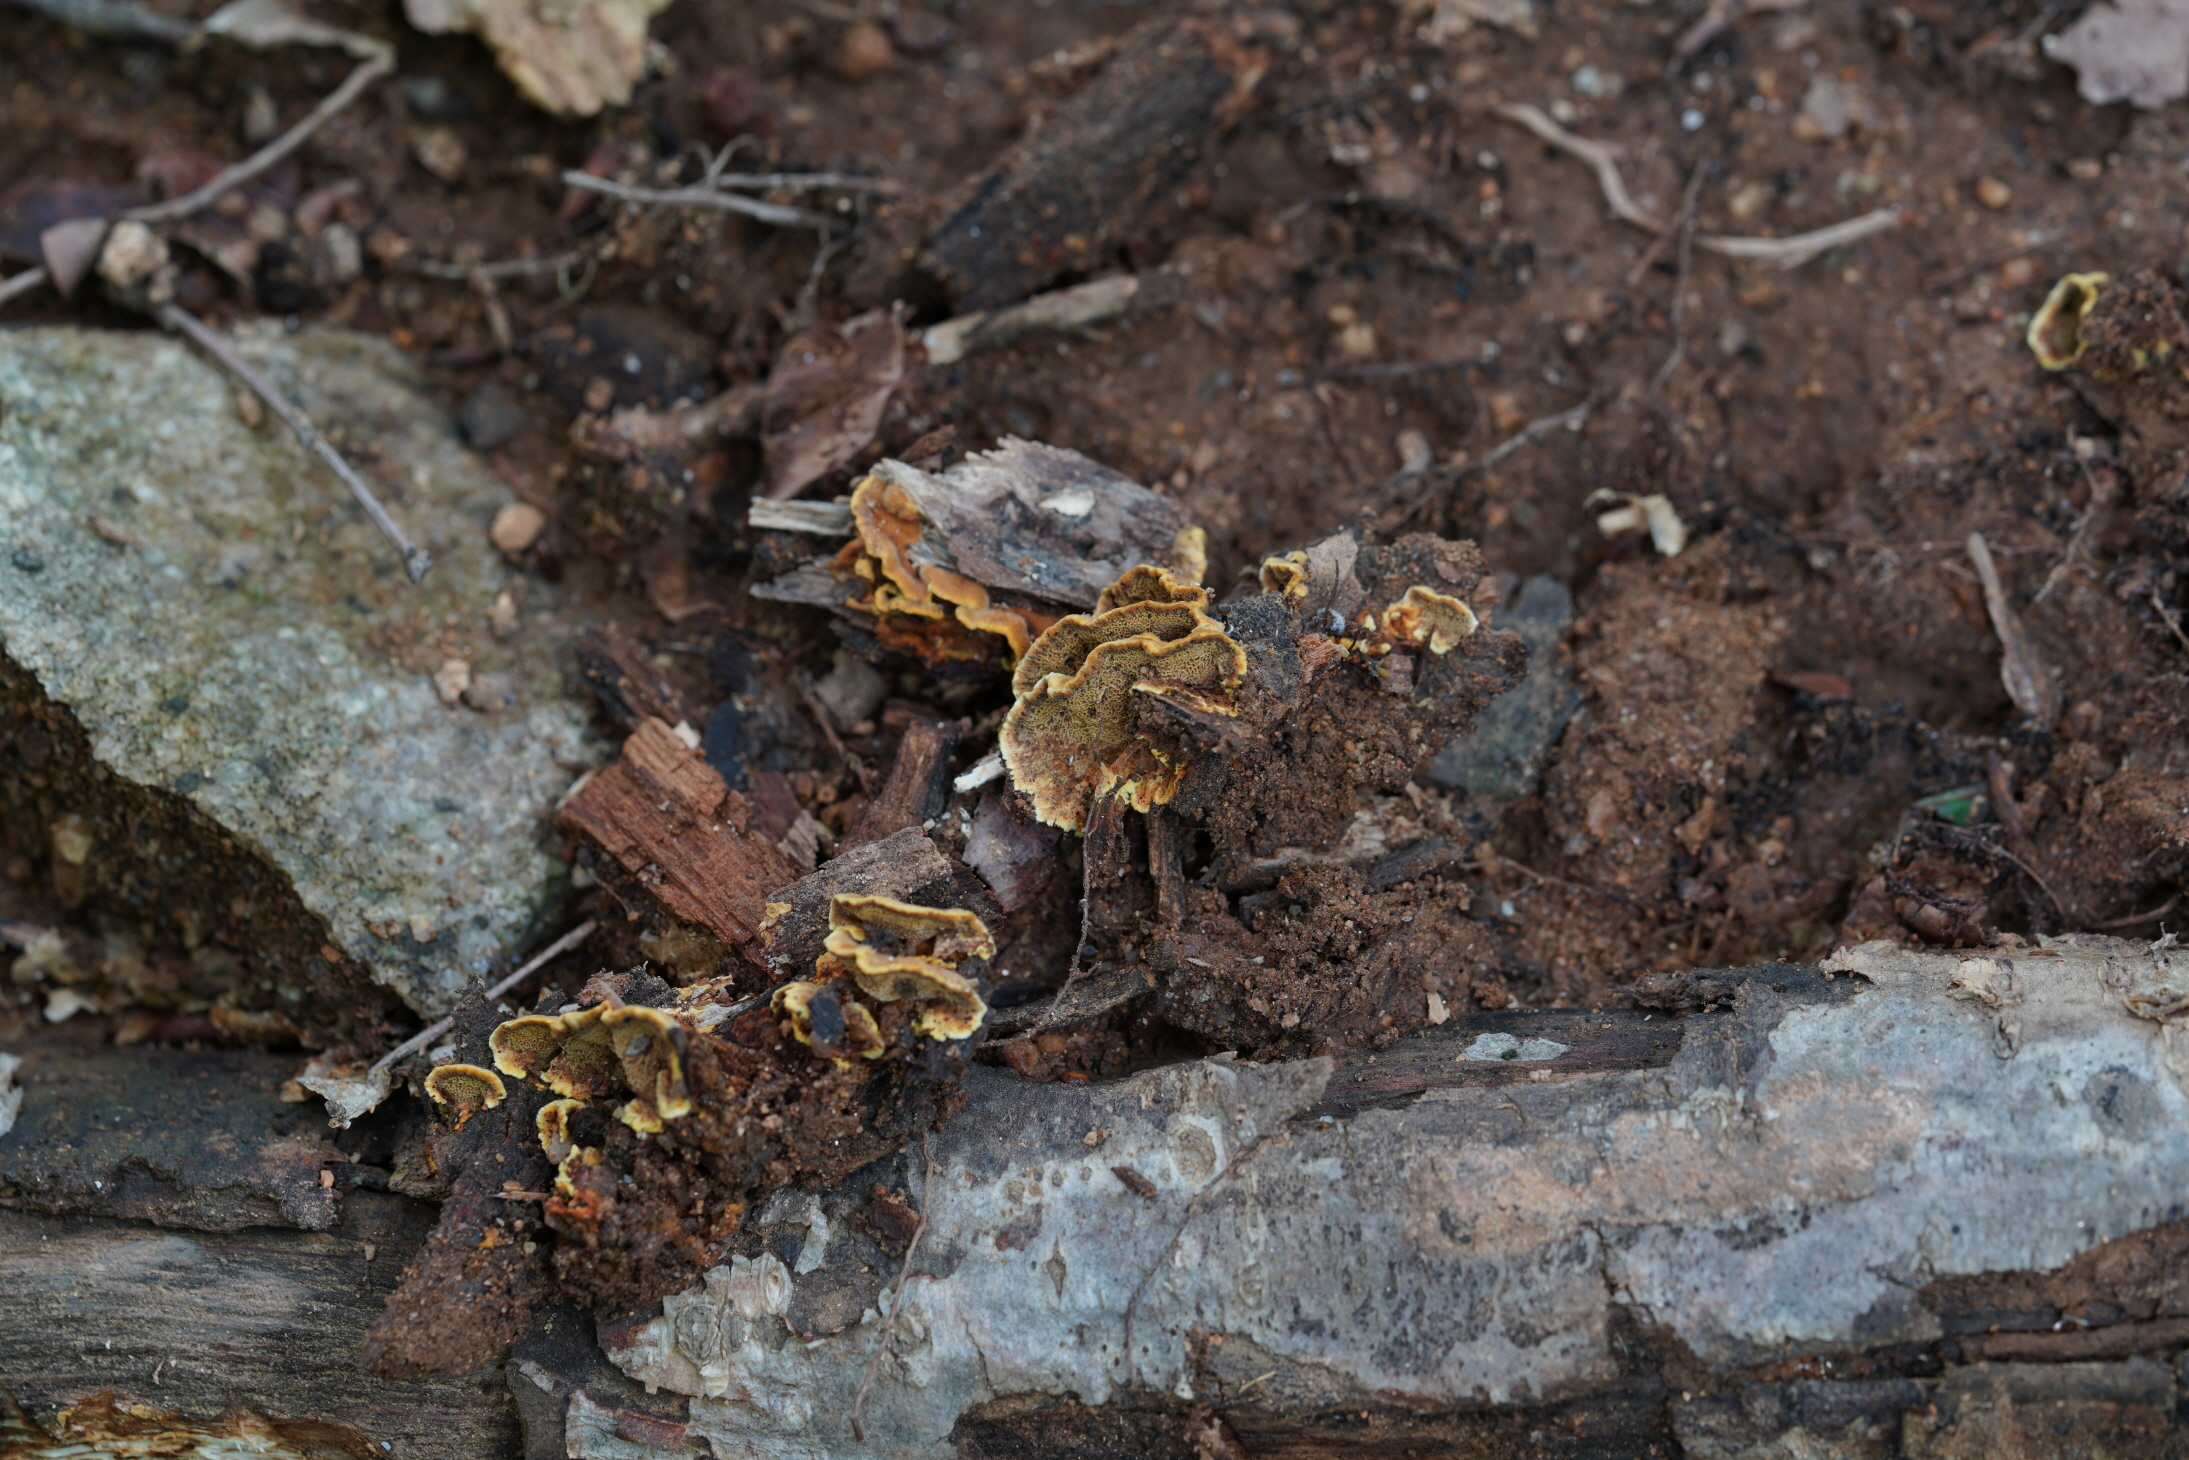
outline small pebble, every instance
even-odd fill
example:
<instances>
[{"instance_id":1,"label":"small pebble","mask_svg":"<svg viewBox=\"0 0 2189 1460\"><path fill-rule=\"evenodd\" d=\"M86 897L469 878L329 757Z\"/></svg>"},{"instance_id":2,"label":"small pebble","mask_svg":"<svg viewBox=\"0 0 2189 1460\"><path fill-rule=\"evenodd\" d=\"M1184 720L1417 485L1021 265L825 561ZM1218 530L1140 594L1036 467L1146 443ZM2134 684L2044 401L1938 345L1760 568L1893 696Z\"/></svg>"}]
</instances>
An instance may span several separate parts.
<instances>
[{"instance_id":1,"label":"small pebble","mask_svg":"<svg viewBox=\"0 0 2189 1460\"><path fill-rule=\"evenodd\" d=\"M531 416L521 395L514 386L498 378L489 378L471 391L458 409L457 422L466 442L475 451L493 450L515 439L531 424Z\"/></svg>"},{"instance_id":2,"label":"small pebble","mask_svg":"<svg viewBox=\"0 0 2189 1460\"><path fill-rule=\"evenodd\" d=\"M513 683L509 674L491 673L476 676L462 693L462 702L475 711L491 714L507 709L515 700Z\"/></svg>"},{"instance_id":3,"label":"small pebble","mask_svg":"<svg viewBox=\"0 0 2189 1460\"><path fill-rule=\"evenodd\" d=\"M512 555L524 552L538 540L546 524L546 516L540 509L528 503L511 502L499 509L490 528L490 539L499 550Z\"/></svg>"},{"instance_id":4,"label":"small pebble","mask_svg":"<svg viewBox=\"0 0 2189 1460\"><path fill-rule=\"evenodd\" d=\"M881 26L871 23L859 23L847 29L838 44L834 64L835 69L844 79L855 82L867 80L889 68L895 60L895 48L887 33Z\"/></svg>"},{"instance_id":5,"label":"small pebble","mask_svg":"<svg viewBox=\"0 0 2189 1460\"><path fill-rule=\"evenodd\" d=\"M1988 176L1979 179L1974 186L1975 197L1984 206L1994 210L2003 209L2012 199L2013 194L2010 186L1997 178Z\"/></svg>"},{"instance_id":6,"label":"small pebble","mask_svg":"<svg viewBox=\"0 0 2189 1460\"><path fill-rule=\"evenodd\" d=\"M18 549L11 556L11 563L19 571L32 574L42 572L45 566L43 559L37 554L27 549Z\"/></svg>"},{"instance_id":7,"label":"small pebble","mask_svg":"<svg viewBox=\"0 0 2189 1460\"><path fill-rule=\"evenodd\" d=\"M453 706L459 703L471 684L471 671L468 662L461 658L452 657L444 660L434 674L432 680L437 693L444 705Z\"/></svg>"},{"instance_id":8,"label":"small pebble","mask_svg":"<svg viewBox=\"0 0 2189 1460\"><path fill-rule=\"evenodd\" d=\"M430 173L444 182L453 183L461 178L468 160L468 149L452 129L445 127L426 127L413 135L411 145L414 157Z\"/></svg>"}]
</instances>

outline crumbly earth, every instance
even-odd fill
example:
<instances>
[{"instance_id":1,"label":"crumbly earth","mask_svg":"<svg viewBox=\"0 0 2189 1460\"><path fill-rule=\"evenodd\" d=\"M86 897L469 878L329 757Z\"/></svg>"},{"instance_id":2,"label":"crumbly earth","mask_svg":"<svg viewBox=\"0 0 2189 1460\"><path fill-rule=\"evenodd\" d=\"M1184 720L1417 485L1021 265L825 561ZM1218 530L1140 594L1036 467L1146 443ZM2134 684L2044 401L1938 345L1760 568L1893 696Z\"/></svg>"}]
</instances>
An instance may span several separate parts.
<instances>
[{"instance_id":1,"label":"crumbly earth","mask_svg":"<svg viewBox=\"0 0 2189 1460\"><path fill-rule=\"evenodd\" d=\"M1554 648L1582 694L1533 787L1478 797L1436 789L1382 689L1334 673L1272 748L1287 774L1244 779L1193 826L1180 926L1134 944L1145 991L1094 1020L998 1047L997 1058L1032 1078L1098 1078L1190 1050L1286 1054L1370 1042L1468 1007L1606 1005L1652 971L1806 959L1869 937L1967 947L2079 928L2147 937L2179 924L2189 853L2189 534L2176 377L2136 366L2134 320L2179 320L2189 111L2090 107L2040 45L2064 14L2035 0L1745 11L1684 53L1702 5L1563 0L1533 37L1485 24L1432 44L1400 5L1305 0L1252 21L1262 80L1170 187L1106 229L1090 274L1180 269L1181 302L932 364L912 361L871 445L806 496L843 496L861 465L951 426L962 450L1012 434L1082 451L1169 496L1205 529L1217 607L1251 601L1261 558L1359 524L1372 546L1418 531L1477 545L1478 590L1545 573L1572 589L1577 616ZM946 198L1055 115L1144 11L1075 3L952 9L946 43L902 47L877 71L847 63L845 21L790 0L678 0L653 31L673 59L622 112L580 125L528 111L477 46L405 35L403 76L355 105L182 249L181 299L223 327L281 315L386 335L471 422L490 468L548 523L511 569L645 644L729 783L821 852L858 823L916 713L958 719L957 773L988 754L1009 698L999 676L942 678L885 658L826 735L808 701L842 646L825 617L746 594L836 541L746 526L763 465L751 423L686 452L627 459L601 443L610 412L755 386L801 330L902 302L914 334L957 308L921 251ZM0 11L0 190L43 177L127 191L139 175L232 158L257 87L292 121L338 80L337 56L208 46L183 56L90 40L20 10ZM836 168L888 177L897 194L809 194L852 225L830 243L742 218L575 203L557 178L573 166L668 182L665 160L748 131L754 169ZM1892 205L1900 225L1786 271L1613 219L1588 171L1498 114L1531 103L1614 147L1639 205L1707 235L1790 235ZM999 1012L1051 999L1082 953L1083 844L1014 842L1048 874L1016 879L993 973ZM569 1242L563 1281L611 1309L690 1273L689 1191L664 1175L630 1205L616 1269ZM2052 281L2070 269L2112 276L2087 368L2046 374L2022 334ZM2061 710L2034 720L2007 695L2000 636L1965 544L1980 531ZM594 968L665 956L655 912L581 887L563 911L603 917L601 941L549 977L564 994ZM46 854L10 847L0 866L0 916L91 931ZM1666 500L1688 533L1677 556L1599 522L1598 488ZM8 322L134 324L101 303L35 294L6 305ZM956 794L930 831L946 854L968 853L997 783ZM476 289L441 264L568 253L577 261ZM113 1039L151 997L77 1014L59 1037ZM0 249L22 258L41 194L0 198ZM334 219L364 245L353 273L298 216ZM853 1097L815 1085L811 1135L833 1140ZM1119 903L1108 929L1141 935L1153 898ZM37 1027L27 985L0 1019L0 1036ZM1526 424L1588 405L1587 421L1528 435ZM939 35L944 13L904 6L911 30ZM1144 827L1110 854L1144 869ZM399 35L392 4L354 20ZM198 1025L157 1036L250 1039ZM1495 631L1495 593L1469 597Z\"/></svg>"}]
</instances>

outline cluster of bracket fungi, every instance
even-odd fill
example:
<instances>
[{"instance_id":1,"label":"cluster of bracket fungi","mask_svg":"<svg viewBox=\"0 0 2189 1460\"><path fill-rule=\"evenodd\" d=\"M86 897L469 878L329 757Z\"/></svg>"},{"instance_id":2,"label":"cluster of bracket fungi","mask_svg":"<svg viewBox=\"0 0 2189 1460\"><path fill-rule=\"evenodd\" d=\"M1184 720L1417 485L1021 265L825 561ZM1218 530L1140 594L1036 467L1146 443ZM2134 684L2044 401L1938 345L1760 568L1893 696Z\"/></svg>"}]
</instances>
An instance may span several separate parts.
<instances>
[{"instance_id":1,"label":"cluster of bracket fungi","mask_svg":"<svg viewBox=\"0 0 2189 1460\"><path fill-rule=\"evenodd\" d=\"M1496 594L1473 546L1420 535L1377 546L1346 532L1261 563L1259 590L1221 602L1202 583L1200 535L1168 503L1082 456L1010 441L939 474L884 461L851 492L849 541L756 593L829 608L852 651L947 678L1010 673L1011 700L996 735L1007 782L957 794L952 806L1047 837L1076 833L1060 863L1080 872L1029 905L970 891L932 907L822 865L806 882L837 876L812 967L790 967L768 922L743 955L759 970L719 973L678 990L642 972L596 978L579 1001L483 1025L475 1062L443 1064L424 1080L451 1140L504 1103L507 1130L528 1126L553 1175L536 1220L552 1233L552 1273L564 1299L625 1313L686 1286L733 1255L747 1211L774 1190L836 1182L948 1117L968 1057L1042 1076L1059 1031L1113 1024L1136 1009L1213 1046L1281 1056L1405 1032L1466 993L1470 940L1411 879L1370 876L1330 852L1370 799L1391 795L1521 670L1520 642L1482 621ZM913 840L962 887L980 885L944 815ZM999 943L1045 994L992 1011ZM1042 967L1024 928L1069 922L1063 962Z\"/></svg>"}]
</instances>

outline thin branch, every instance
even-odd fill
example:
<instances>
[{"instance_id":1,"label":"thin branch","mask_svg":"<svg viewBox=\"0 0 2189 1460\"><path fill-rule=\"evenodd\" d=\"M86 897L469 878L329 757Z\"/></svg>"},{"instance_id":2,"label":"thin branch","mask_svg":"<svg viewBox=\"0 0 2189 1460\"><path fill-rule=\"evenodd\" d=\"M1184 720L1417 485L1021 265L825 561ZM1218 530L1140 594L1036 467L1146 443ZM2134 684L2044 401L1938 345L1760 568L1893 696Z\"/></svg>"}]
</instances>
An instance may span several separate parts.
<instances>
[{"instance_id":1,"label":"thin branch","mask_svg":"<svg viewBox=\"0 0 2189 1460\"><path fill-rule=\"evenodd\" d=\"M1695 241L1698 246L1723 256L1773 263L1789 270L1832 248L1842 246L1896 227L1902 211L1893 205L1817 230L1782 238L1712 235L1700 235ZM1518 123L1549 144L1591 165L1608 204L1625 221L1661 234L1666 226L1634 201L1619 172L1615 152L1610 147L1573 134L1531 104L1497 106L1498 113Z\"/></svg>"},{"instance_id":2,"label":"thin branch","mask_svg":"<svg viewBox=\"0 0 2189 1460\"><path fill-rule=\"evenodd\" d=\"M711 178L714 187L732 188L814 190L827 189L849 192L895 195L904 192L900 185L889 180L864 175L838 172L814 172L810 173L726 173Z\"/></svg>"},{"instance_id":3,"label":"thin branch","mask_svg":"<svg viewBox=\"0 0 2189 1460\"><path fill-rule=\"evenodd\" d=\"M370 84L394 70L393 57L365 60L301 121L246 159L226 169L205 184L178 198L130 209L118 215L123 219L144 222L170 221L195 214L241 184L271 169L306 141L331 118L352 103Z\"/></svg>"},{"instance_id":4,"label":"thin branch","mask_svg":"<svg viewBox=\"0 0 2189 1460\"><path fill-rule=\"evenodd\" d=\"M1585 162L1593 168L1607 202L1619 217L1638 226L1661 233L1667 226L1635 202L1628 192L1617 165L1616 155L1610 147L1581 137L1567 130L1539 109L1529 104L1507 104L1496 108L1499 114L1518 123L1549 144Z\"/></svg>"},{"instance_id":5,"label":"thin branch","mask_svg":"<svg viewBox=\"0 0 2189 1460\"><path fill-rule=\"evenodd\" d=\"M2178 892L2153 911L2087 924L2089 928L2097 930L2110 930L2133 926L2163 918L2181 902L2182 894Z\"/></svg>"},{"instance_id":6,"label":"thin branch","mask_svg":"<svg viewBox=\"0 0 2189 1460\"><path fill-rule=\"evenodd\" d=\"M1488 472L1514 453L1539 441L1561 427L1579 431L1601 399L1599 395L1592 395L1581 403L1564 411L1533 420L1481 458L1445 472L1429 474L1429 478L1392 523L1393 529L1414 517L1438 490L1452 487L1474 476Z\"/></svg>"},{"instance_id":7,"label":"thin branch","mask_svg":"<svg viewBox=\"0 0 2189 1460\"><path fill-rule=\"evenodd\" d=\"M560 937L508 976L488 989L483 996L489 1004L503 997L551 960L583 943L597 928L597 922L587 920ZM425 1047L453 1026L453 1017L444 1017L426 1027L374 1063L373 1070L382 1069Z\"/></svg>"},{"instance_id":8,"label":"thin branch","mask_svg":"<svg viewBox=\"0 0 2189 1460\"><path fill-rule=\"evenodd\" d=\"M1690 279L1697 204L1705 167L1699 162L1692 171L1676 229L1678 236L1677 262L1670 316L1671 346L1650 387L1649 394L1653 397L1661 393L1684 360L1685 348L1685 300Z\"/></svg>"},{"instance_id":9,"label":"thin branch","mask_svg":"<svg viewBox=\"0 0 2189 1460\"><path fill-rule=\"evenodd\" d=\"M130 39L149 39L180 47L197 35L198 26L188 21L113 0L13 0L13 2L88 35Z\"/></svg>"},{"instance_id":10,"label":"thin branch","mask_svg":"<svg viewBox=\"0 0 2189 1460\"><path fill-rule=\"evenodd\" d=\"M893 1295L890 1311L855 1398L851 1411L851 1426L856 1442L864 1444L863 1423L863 1406L877 1376L882 1356L891 1344L914 1258L928 1225L936 1197L936 1168L928 1132L922 1131L921 1144L926 1170L920 1215L910 1239Z\"/></svg>"},{"instance_id":11,"label":"thin branch","mask_svg":"<svg viewBox=\"0 0 2189 1460\"><path fill-rule=\"evenodd\" d=\"M572 169L561 176L567 186L603 194L633 205L710 208L738 213L781 226L829 228L834 220L819 212L778 204L704 187L657 189L627 185Z\"/></svg>"},{"instance_id":12,"label":"thin branch","mask_svg":"<svg viewBox=\"0 0 2189 1460\"><path fill-rule=\"evenodd\" d=\"M562 254L545 258L526 258L471 264L425 259L408 260L403 266L411 271L427 277L468 283L477 275L493 280L527 277L556 273L587 258L590 250L578 249Z\"/></svg>"},{"instance_id":13,"label":"thin branch","mask_svg":"<svg viewBox=\"0 0 2189 1460\"><path fill-rule=\"evenodd\" d=\"M421 581L433 563L430 553L413 543L371 489L341 455L321 437L301 411L239 355L225 337L173 302L155 305L153 315L165 327L188 336L253 391L294 432L305 447L321 458L342 480L376 526L401 555L405 569L413 584Z\"/></svg>"},{"instance_id":14,"label":"thin branch","mask_svg":"<svg viewBox=\"0 0 2189 1460\"><path fill-rule=\"evenodd\" d=\"M49 273L42 267L33 267L0 282L0 304L4 304L49 282Z\"/></svg>"}]
</instances>

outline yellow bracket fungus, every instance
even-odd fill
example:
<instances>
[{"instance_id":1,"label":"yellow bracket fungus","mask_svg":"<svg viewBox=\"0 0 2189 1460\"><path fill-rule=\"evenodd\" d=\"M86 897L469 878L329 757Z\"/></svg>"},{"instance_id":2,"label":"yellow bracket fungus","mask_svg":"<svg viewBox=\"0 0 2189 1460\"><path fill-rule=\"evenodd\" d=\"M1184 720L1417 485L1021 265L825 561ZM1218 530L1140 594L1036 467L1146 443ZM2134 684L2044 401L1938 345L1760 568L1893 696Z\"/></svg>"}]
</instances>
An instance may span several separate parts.
<instances>
[{"instance_id":1,"label":"yellow bracket fungus","mask_svg":"<svg viewBox=\"0 0 2189 1460\"><path fill-rule=\"evenodd\" d=\"M1468 605L1457 598L1438 593L1417 584L1409 588L1401 600L1383 611L1379 625L1384 633L1394 639L1427 647L1430 653L1441 656L1475 633L1480 625L1477 617Z\"/></svg>"},{"instance_id":2,"label":"yellow bracket fungus","mask_svg":"<svg viewBox=\"0 0 2189 1460\"><path fill-rule=\"evenodd\" d=\"M658 1132L666 1120L680 1119L693 1109L676 1043L680 1026L672 1016L658 1009L632 1005L605 1011L600 1022L607 1031L625 1081L636 1097L619 1110L619 1117L634 1129Z\"/></svg>"},{"instance_id":3,"label":"yellow bracket fungus","mask_svg":"<svg viewBox=\"0 0 2189 1460\"><path fill-rule=\"evenodd\" d=\"M555 1015L527 1015L508 1020L496 1027L489 1037L489 1047L500 1074L519 1079L528 1079L545 1067L559 1051L567 1035L565 1020Z\"/></svg>"},{"instance_id":4,"label":"yellow bracket fungus","mask_svg":"<svg viewBox=\"0 0 2189 1460\"><path fill-rule=\"evenodd\" d=\"M934 631L946 617L970 631L1003 639L1013 663L1026 653L1035 636L1052 621L1046 615L993 603L984 585L938 564L914 564L912 550L925 528L915 501L880 467L855 486L850 500L856 538L838 558L838 567L872 586L866 597L852 603L883 621L896 617L935 621L933 627L904 627L932 658L981 658L991 652L962 638Z\"/></svg>"},{"instance_id":5,"label":"yellow bracket fungus","mask_svg":"<svg viewBox=\"0 0 2189 1460\"><path fill-rule=\"evenodd\" d=\"M981 919L967 910L926 908L885 897L837 894L829 906L831 931L816 965L820 984L847 974L865 995L882 1003L909 999L924 1005L913 1023L916 1032L945 1042L971 1037L986 1015L986 1005L971 980L957 970L964 960L993 958L996 945Z\"/></svg>"},{"instance_id":6,"label":"yellow bracket fungus","mask_svg":"<svg viewBox=\"0 0 2189 1460\"><path fill-rule=\"evenodd\" d=\"M1230 696L1247 673L1246 651L1205 610L1208 591L1161 568L1135 567L1103 593L1096 614L1066 616L1047 629L1020 661L1012 679L1016 699L998 739L1014 785L1030 797L1038 820L1063 829L1081 831L1096 796L1114 794L1141 812L1173 799L1186 769L1137 731L1139 695L1167 695L1208 713L1236 714Z\"/></svg>"},{"instance_id":7,"label":"yellow bracket fungus","mask_svg":"<svg viewBox=\"0 0 2189 1460\"><path fill-rule=\"evenodd\" d=\"M2044 370L2062 371L2080 361L2086 346L2080 334L2081 323L2095 305L2108 276L2104 271L2066 274L2055 285L2029 323L2025 340Z\"/></svg>"},{"instance_id":8,"label":"yellow bracket fungus","mask_svg":"<svg viewBox=\"0 0 2189 1460\"><path fill-rule=\"evenodd\" d=\"M571 1117L585 1107L582 1101L564 1098L549 1102L542 1107L536 1117L536 1126L542 1148L550 1161L559 1164L568 1157L575 1144L570 1125Z\"/></svg>"},{"instance_id":9,"label":"yellow bracket fungus","mask_svg":"<svg viewBox=\"0 0 2189 1460\"><path fill-rule=\"evenodd\" d=\"M829 1055L838 1068L849 1068L848 1054L871 1060L886 1052L886 1044L872 1013L858 1002L841 997L847 988L833 980L829 983L798 981L779 987L771 1000L771 1009L787 1018L798 1041ZM830 998L820 998L834 986L834 992Z\"/></svg>"},{"instance_id":10,"label":"yellow bracket fungus","mask_svg":"<svg viewBox=\"0 0 2189 1460\"><path fill-rule=\"evenodd\" d=\"M1259 570L1259 584L1265 591L1278 593L1291 600L1305 599L1310 587L1310 573L1306 552L1295 550L1281 556L1271 556L1264 559Z\"/></svg>"},{"instance_id":11,"label":"yellow bracket fungus","mask_svg":"<svg viewBox=\"0 0 2189 1460\"><path fill-rule=\"evenodd\" d=\"M455 1128L460 1130L470 1117L482 1110L496 1108L506 1098L506 1087L494 1071L473 1065L451 1064L435 1068L425 1079L425 1091L436 1103L455 1112Z\"/></svg>"}]
</instances>

